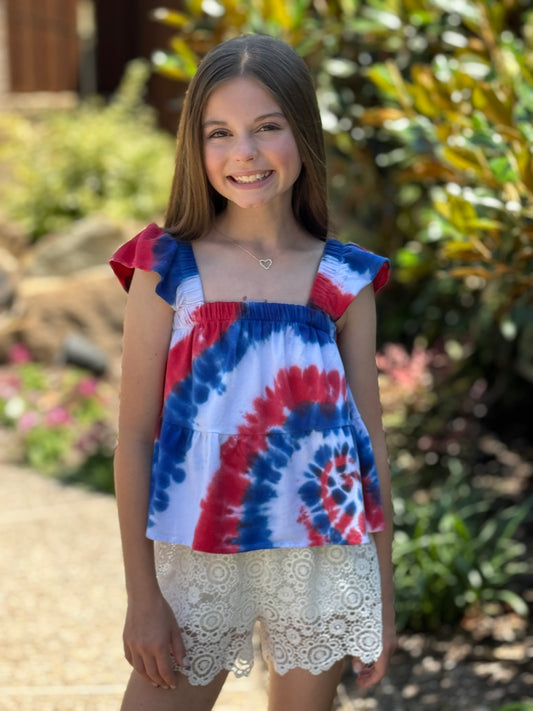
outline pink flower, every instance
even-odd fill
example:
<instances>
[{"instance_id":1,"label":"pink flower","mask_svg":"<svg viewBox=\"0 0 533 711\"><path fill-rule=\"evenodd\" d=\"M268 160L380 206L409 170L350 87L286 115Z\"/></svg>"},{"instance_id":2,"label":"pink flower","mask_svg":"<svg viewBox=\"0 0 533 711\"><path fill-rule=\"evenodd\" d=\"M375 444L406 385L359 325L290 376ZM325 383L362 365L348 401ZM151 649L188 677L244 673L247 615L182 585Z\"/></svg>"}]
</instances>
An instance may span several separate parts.
<instances>
[{"instance_id":1,"label":"pink flower","mask_svg":"<svg viewBox=\"0 0 533 711\"><path fill-rule=\"evenodd\" d=\"M39 416L37 412L30 410L23 413L19 418L17 422L17 428L20 432L24 433L29 431L39 423Z\"/></svg>"},{"instance_id":2,"label":"pink flower","mask_svg":"<svg viewBox=\"0 0 533 711\"><path fill-rule=\"evenodd\" d=\"M31 362L32 358L31 353L25 345L21 343L15 343L9 348L8 355L8 360L10 364L15 365L19 365Z\"/></svg>"},{"instance_id":3,"label":"pink flower","mask_svg":"<svg viewBox=\"0 0 533 711\"><path fill-rule=\"evenodd\" d=\"M432 358L430 353L418 347L414 348L410 356L404 347L396 344L387 344L383 352L376 355L376 362L379 369L391 377L393 381L404 387L408 390L414 390L420 387L427 386L430 376L428 369Z\"/></svg>"},{"instance_id":4,"label":"pink flower","mask_svg":"<svg viewBox=\"0 0 533 711\"><path fill-rule=\"evenodd\" d=\"M8 400L18 394L21 387L21 381L19 376L13 373L6 372L4 373L0 373L0 399Z\"/></svg>"},{"instance_id":5,"label":"pink flower","mask_svg":"<svg viewBox=\"0 0 533 711\"><path fill-rule=\"evenodd\" d=\"M47 412L44 419L44 423L48 426L54 426L70 424L71 420L70 415L66 409L58 406L53 408Z\"/></svg>"},{"instance_id":6,"label":"pink flower","mask_svg":"<svg viewBox=\"0 0 533 711\"><path fill-rule=\"evenodd\" d=\"M79 393L83 396L88 398L94 396L96 392L98 386L98 382L96 378L85 378L80 381L77 387Z\"/></svg>"}]
</instances>

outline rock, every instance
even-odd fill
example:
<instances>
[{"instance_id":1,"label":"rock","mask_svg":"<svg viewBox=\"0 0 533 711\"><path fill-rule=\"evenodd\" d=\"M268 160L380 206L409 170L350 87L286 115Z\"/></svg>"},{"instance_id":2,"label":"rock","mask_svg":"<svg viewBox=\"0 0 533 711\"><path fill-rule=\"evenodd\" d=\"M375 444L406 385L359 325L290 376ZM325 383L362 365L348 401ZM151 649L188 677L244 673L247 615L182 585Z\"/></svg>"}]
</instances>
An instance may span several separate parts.
<instances>
[{"instance_id":1,"label":"rock","mask_svg":"<svg viewBox=\"0 0 533 711\"><path fill-rule=\"evenodd\" d=\"M17 342L24 343L37 361L52 363L64 358L64 342L73 334L90 342L113 360L117 361L121 350L121 338L125 300L125 295L107 265L81 271L69 277L39 277L27 278L20 282L16 301L10 315L10 320L5 323L0 318L0 359L5 359L10 345Z\"/></svg>"},{"instance_id":2,"label":"rock","mask_svg":"<svg viewBox=\"0 0 533 711\"><path fill-rule=\"evenodd\" d=\"M116 225L102 218L94 217L89 217L75 223L66 231L43 236L27 254L23 264L25 275L30 277L60 275L67 276L90 267L107 264L109 257L118 246L127 239L123 230Z\"/></svg>"},{"instance_id":3,"label":"rock","mask_svg":"<svg viewBox=\"0 0 533 711\"><path fill-rule=\"evenodd\" d=\"M61 363L75 365L79 367L88 369L97 376L103 375L108 370L108 359L105 353L97 346L89 340L78 334L74 333L68 333L65 339L59 358Z\"/></svg>"},{"instance_id":4,"label":"rock","mask_svg":"<svg viewBox=\"0 0 533 711\"><path fill-rule=\"evenodd\" d=\"M0 310L9 309L13 305L19 273L19 262L11 253L2 247L0 247Z\"/></svg>"},{"instance_id":5,"label":"rock","mask_svg":"<svg viewBox=\"0 0 533 711\"><path fill-rule=\"evenodd\" d=\"M19 226L15 223L2 221L0 218L0 247L15 257L21 257L28 249L30 245L30 239L26 232Z\"/></svg>"},{"instance_id":6,"label":"rock","mask_svg":"<svg viewBox=\"0 0 533 711\"><path fill-rule=\"evenodd\" d=\"M121 348L125 295L108 265L108 259L117 247L142 229L143 225L130 221L118 226L102 218L92 217L80 221L64 232L44 236L36 244L29 246L21 256L2 243L2 226L0 222L0 362L6 361L11 345L18 343L25 345L36 360L44 363L71 362L75 359L95 372L117 372Z\"/></svg>"}]
</instances>

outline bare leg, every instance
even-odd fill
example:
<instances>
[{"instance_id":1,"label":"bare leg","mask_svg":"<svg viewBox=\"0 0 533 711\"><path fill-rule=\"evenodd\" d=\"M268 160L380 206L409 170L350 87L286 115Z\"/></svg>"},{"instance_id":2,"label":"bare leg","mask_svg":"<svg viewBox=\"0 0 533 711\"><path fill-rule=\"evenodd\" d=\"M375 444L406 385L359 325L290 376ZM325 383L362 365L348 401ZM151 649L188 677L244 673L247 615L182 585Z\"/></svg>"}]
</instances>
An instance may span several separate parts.
<instances>
[{"instance_id":1,"label":"bare leg","mask_svg":"<svg viewBox=\"0 0 533 711\"><path fill-rule=\"evenodd\" d=\"M227 671L220 672L211 683L205 686L194 686L189 683L186 677L182 675L178 676L177 688L173 690L167 690L153 687L145 678L133 671L128 684L120 711L210 711L213 707L220 692L227 676Z\"/></svg>"},{"instance_id":2,"label":"bare leg","mask_svg":"<svg viewBox=\"0 0 533 711\"><path fill-rule=\"evenodd\" d=\"M343 659L330 669L318 675L314 675L310 672L299 668L294 669L283 675L277 674L270 663L269 706L269 711L326 711L330 711L335 697L337 687L341 677L343 666Z\"/></svg>"}]
</instances>

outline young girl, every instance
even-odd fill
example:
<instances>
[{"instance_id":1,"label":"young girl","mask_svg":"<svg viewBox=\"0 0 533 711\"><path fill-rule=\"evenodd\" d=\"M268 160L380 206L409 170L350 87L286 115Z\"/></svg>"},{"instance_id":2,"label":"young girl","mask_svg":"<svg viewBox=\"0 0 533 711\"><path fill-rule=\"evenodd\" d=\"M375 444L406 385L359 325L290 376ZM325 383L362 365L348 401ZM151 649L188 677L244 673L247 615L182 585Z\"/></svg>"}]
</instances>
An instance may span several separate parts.
<instances>
[{"instance_id":1,"label":"young girl","mask_svg":"<svg viewBox=\"0 0 533 711\"><path fill-rule=\"evenodd\" d=\"M151 225L116 252L110 263L129 294L126 310L119 436L115 462L116 489L124 553L128 606L124 635L125 653L134 670L122 706L123 710L211 710L229 671L247 675L253 663L252 628L260 622L262 650L270 668L270 711L325 711L331 707L346 655L354 656L360 686L369 686L383 678L394 643L391 558L391 497L376 378L374 292L388 280L388 261L358 247L328 238L323 136L312 82L303 60L282 41L250 34L221 44L204 58L187 92L180 121L175 176L164 229Z\"/></svg>"}]
</instances>

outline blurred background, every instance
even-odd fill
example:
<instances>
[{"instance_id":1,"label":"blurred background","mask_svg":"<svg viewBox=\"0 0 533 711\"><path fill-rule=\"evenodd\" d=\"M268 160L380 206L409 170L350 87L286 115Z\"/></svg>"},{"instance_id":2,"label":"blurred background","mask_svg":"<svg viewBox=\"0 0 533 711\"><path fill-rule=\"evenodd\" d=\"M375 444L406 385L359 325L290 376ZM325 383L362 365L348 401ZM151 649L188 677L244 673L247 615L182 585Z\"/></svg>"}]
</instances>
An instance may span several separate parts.
<instances>
[{"instance_id":1,"label":"blurred background","mask_svg":"<svg viewBox=\"0 0 533 711\"><path fill-rule=\"evenodd\" d=\"M186 86L203 54L220 41L245 32L267 32L286 40L302 54L315 79L327 143L333 235L391 257L393 282L378 299L380 325L377 362L394 484L397 605L401 641L389 678L367 706L348 675L343 685L352 708L533 710L533 633L530 618L533 601L532 506L533 438L533 14L529 0L288 0L184 0L163 6L147 0L0 0L0 459L4 466L30 468L61 482L111 494L124 297L105 263L116 247L151 221L161 222L171 180L177 122Z\"/></svg>"}]
</instances>

